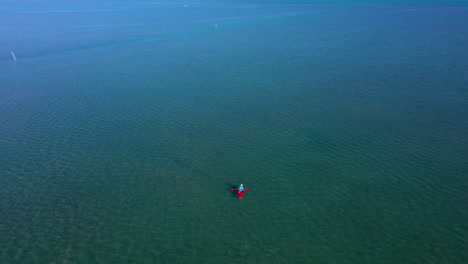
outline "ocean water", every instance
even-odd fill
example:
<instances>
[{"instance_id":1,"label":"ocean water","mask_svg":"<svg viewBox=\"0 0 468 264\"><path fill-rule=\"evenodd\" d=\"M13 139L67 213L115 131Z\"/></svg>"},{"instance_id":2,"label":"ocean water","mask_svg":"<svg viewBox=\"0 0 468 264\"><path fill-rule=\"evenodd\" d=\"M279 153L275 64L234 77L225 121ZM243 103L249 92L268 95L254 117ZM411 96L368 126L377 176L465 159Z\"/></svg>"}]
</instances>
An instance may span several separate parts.
<instances>
[{"instance_id":1,"label":"ocean water","mask_svg":"<svg viewBox=\"0 0 468 264\"><path fill-rule=\"evenodd\" d=\"M468 210L468 10L467 6L429 5L358 5L266 4L160 3L142 2L115 4L105 3L62 6L57 4L20 5L6 1L0 10L0 263L424 263L463 263L467 260ZM230 189L242 182L249 190L242 200L237 199Z\"/></svg>"}]
</instances>

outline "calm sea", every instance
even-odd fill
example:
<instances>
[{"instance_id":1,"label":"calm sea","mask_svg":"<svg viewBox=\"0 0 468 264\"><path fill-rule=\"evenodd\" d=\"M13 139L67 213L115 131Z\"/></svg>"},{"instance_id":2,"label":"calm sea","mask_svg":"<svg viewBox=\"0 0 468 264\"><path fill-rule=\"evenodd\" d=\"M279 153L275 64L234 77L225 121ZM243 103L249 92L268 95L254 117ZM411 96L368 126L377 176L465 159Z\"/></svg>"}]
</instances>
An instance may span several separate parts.
<instances>
[{"instance_id":1,"label":"calm sea","mask_svg":"<svg viewBox=\"0 0 468 264\"><path fill-rule=\"evenodd\" d=\"M149 3L62 5L18 5L8 1L0 10L0 263L345 263L462 263L467 260L468 210L468 8L464 6L409 6L289 5ZM242 182L249 190L242 200L237 199L230 189Z\"/></svg>"}]
</instances>

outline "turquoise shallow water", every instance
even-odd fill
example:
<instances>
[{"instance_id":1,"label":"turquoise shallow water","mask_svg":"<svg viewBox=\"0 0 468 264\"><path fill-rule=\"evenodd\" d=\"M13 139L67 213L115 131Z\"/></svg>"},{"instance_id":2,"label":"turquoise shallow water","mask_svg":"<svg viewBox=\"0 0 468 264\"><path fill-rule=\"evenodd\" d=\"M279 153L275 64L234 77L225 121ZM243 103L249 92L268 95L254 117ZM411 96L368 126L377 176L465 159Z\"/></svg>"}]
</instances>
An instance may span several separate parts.
<instances>
[{"instance_id":1,"label":"turquoise shallow water","mask_svg":"<svg viewBox=\"0 0 468 264\"><path fill-rule=\"evenodd\" d=\"M466 7L362 7L297 5L281 6L203 6L182 8L135 6L114 10L104 6L72 16L67 9L36 8L34 20L0 29L14 38L1 42L0 81L0 178L0 261L6 263L233 263L243 260L247 263L461 263L468 257L465 245L468 231L467 184L467 104L468 64ZM242 182L251 189L241 201L234 197L229 188ZM18 20L32 10L12 9L0 15ZM16 63L8 56L13 47L18 59ZM15 31L35 33L14 35ZM42 25L33 21L51 21Z\"/></svg>"}]
</instances>

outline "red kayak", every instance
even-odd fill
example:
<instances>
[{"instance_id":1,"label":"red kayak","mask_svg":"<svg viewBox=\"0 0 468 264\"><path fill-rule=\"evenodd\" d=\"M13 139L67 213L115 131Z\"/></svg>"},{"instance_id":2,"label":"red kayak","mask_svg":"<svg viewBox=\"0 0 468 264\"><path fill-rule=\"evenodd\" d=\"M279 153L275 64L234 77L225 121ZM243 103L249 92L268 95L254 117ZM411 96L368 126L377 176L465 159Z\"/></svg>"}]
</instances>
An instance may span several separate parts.
<instances>
[{"instance_id":1,"label":"red kayak","mask_svg":"<svg viewBox=\"0 0 468 264\"><path fill-rule=\"evenodd\" d=\"M237 192L237 196L238 198L242 198L243 197L245 192L248 191L248 188L245 188L244 191L240 191L236 188L234 188L230 189L234 192Z\"/></svg>"}]
</instances>

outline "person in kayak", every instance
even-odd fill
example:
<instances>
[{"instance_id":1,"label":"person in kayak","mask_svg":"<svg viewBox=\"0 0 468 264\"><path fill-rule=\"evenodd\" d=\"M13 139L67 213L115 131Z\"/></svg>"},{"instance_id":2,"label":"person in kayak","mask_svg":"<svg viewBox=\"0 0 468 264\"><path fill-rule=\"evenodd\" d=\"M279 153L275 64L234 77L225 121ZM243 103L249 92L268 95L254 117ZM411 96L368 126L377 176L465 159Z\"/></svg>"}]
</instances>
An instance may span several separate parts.
<instances>
[{"instance_id":1,"label":"person in kayak","mask_svg":"<svg viewBox=\"0 0 468 264\"><path fill-rule=\"evenodd\" d=\"M241 183L239 187L238 188L239 193L240 192L244 191L243 183L242 185Z\"/></svg>"}]
</instances>

